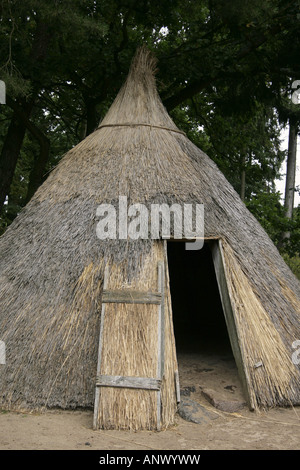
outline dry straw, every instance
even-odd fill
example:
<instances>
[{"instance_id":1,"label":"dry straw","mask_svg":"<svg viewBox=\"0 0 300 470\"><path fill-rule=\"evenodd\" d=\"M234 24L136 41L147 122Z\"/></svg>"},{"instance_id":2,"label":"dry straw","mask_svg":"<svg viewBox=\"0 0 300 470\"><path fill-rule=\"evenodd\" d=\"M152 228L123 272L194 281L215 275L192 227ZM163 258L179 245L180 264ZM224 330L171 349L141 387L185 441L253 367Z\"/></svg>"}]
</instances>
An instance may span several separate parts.
<instances>
[{"instance_id":1,"label":"dry straw","mask_svg":"<svg viewBox=\"0 0 300 470\"><path fill-rule=\"evenodd\" d=\"M28 204L0 239L0 339L6 343L6 366L0 366L0 403L2 407L33 409L44 407L77 408L93 408L94 401L104 268L109 262L112 268L111 285L151 286L155 282L157 258L161 255L158 242L150 240L99 240L96 235L96 210L100 203L117 204L119 196L127 196L128 204L136 203L205 203L205 237L222 238L228 280L236 327L243 356L243 365L248 377L248 392L254 407L296 404L300 403L299 368L291 362L293 340L300 339L299 312L300 285L260 225L250 213L214 163L177 128L165 110L156 90L155 79L156 62L150 53L142 48L135 57L127 79L99 128L66 154ZM147 354L156 345L154 307L123 306L109 306L104 351L104 368L115 373L153 375L156 353ZM103 427L148 428L156 426L152 392L107 389L101 392L101 420ZM167 290L168 307L166 318L166 375L163 385L163 424L172 423L176 405L173 377L176 363L169 294ZM263 366L254 370L253 365L261 360Z\"/></svg>"}]
</instances>

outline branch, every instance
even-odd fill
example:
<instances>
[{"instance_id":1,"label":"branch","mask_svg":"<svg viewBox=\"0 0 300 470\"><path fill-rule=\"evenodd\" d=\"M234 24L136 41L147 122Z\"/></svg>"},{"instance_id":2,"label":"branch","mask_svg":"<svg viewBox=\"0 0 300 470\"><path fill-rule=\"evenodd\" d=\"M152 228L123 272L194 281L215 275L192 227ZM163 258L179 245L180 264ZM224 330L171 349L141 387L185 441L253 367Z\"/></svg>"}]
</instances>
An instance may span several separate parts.
<instances>
[{"instance_id":1,"label":"branch","mask_svg":"<svg viewBox=\"0 0 300 470\"><path fill-rule=\"evenodd\" d=\"M26 127L36 139L37 139L41 146L49 145L49 140L39 128L31 121L23 110L10 96L6 96L6 102L9 107L15 112Z\"/></svg>"},{"instance_id":2,"label":"branch","mask_svg":"<svg viewBox=\"0 0 300 470\"><path fill-rule=\"evenodd\" d=\"M210 78L207 79L195 80L172 96L164 100L164 106L170 111L183 102L200 92L212 83L212 79ZM233 58L233 62L238 62L259 48L263 44L269 39L264 32L248 40L246 44L239 51ZM281 27L278 24L268 31L269 35L273 36L277 34L281 31ZM221 67L218 74L217 73L213 80L219 79L222 74Z\"/></svg>"}]
</instances>

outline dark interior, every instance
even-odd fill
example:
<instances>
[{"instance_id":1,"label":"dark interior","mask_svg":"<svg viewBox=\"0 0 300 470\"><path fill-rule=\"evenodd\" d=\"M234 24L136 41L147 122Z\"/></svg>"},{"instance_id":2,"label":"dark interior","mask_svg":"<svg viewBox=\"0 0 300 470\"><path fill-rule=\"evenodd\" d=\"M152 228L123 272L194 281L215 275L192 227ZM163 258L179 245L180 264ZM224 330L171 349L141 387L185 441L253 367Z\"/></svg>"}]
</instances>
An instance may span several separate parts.
<instances>
[{"instance_id":1,"label":"dark interior","mask_svg":"<svg viewBox=\"0 0 300 470\"><path fill-rule=\"evenodd\" d=\"M232 353L219 292L209 243L205 242L202 249L189 251L185 249L185 243L173 241L167 243L170 285L172 304L174 328L177 352L201 352L217 354L222 353Z\"/></svg>"}]
</instances>

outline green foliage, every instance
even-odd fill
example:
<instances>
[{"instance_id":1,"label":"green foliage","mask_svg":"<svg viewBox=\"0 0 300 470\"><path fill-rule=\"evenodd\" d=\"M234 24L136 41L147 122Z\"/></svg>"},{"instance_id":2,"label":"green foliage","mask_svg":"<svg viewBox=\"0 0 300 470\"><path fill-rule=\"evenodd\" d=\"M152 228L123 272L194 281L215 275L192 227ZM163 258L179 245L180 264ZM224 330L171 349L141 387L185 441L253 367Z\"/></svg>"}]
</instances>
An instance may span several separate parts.
<instances>
[{"instance_id":1,"label":"green foliage","mask_svg":"<svg viewBox=\"0 0 300 470\"><path fill-rule=\"evenodd\" d=\"M300 204L293 212L293 216L292 220L285 220L284 232L290 232L290 236L283 241L283 245L282 252L287 254L288 256L292 258L295 256L300 256Z\"/></svg>"},{"instance_id":2,"label":"green foliage","mask_svg":"<svg viewBox=\"0 0 300 470\"><path fill-rule=\"evenodd\" d=\"M284 216L284 209L281 203L280 198L280 193L276 192L261 192L252 197L246 204L248 208L253 214L261 224L276 245L279 243L281 234L286 228L286 220Z\"/></svg>"},{"instance_id":3,"label":"green foliage","mask_svg":"<svg viewBox=\"0 0 300 470\"><path fill-rule=\"evenodd\" d=\"M280 200L280 194L277 192L271 192L269 193L261 193L252 198L246 204L249 209L261 224L280 251L284 259L296 276L300 279L300 205L294 209L293 218L290 220L286 218L284 208ZM282 234L287 232L291 233L289 237L282 240Z\"/></svg>"},{"instance_id":4,"label":"green foliage","mask_svg":"<svg viewBox=\"0 0 300 470\"><path fill-rule=\"evenodd\" d=\"M289 256L288 254L284 253L283 252L283 257L286 263L290 268L297 278L300 280L300 256Z\"/></svg>"}]
</instances>

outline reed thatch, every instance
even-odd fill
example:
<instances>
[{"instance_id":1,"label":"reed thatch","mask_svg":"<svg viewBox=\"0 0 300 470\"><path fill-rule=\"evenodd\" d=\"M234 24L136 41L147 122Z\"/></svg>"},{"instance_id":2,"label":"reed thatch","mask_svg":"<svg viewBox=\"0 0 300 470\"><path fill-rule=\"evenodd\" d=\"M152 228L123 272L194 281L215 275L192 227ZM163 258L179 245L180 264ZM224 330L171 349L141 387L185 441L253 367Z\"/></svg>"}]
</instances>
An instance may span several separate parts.
<instances>
[{"instance_id":1,"label":"reed thatch","mask_svg":"<svg viewBox=\"0 0 300 470\"><path fill-rule=\"evenodd\" d=\"M117 204L119 195L126 195L129 203L205 203L205 237L220 238L223 247L227 280L252 407L300 404L299 366L292 363L292 342L300 338L300 288L298 282L261 226L251 214L214 163L177 128L164 108L156 90L155 77L156 62L149 52L141 48L134 59L127 80L98 129L66 154L41 187L0 239L0 339L6 343L6 366L0 365L0 406L7 409L52 407L71 408L93 408L94 400L104 267L109 263L112 271L111 286L127 285L152 288L155 283L155 264L162 255L162 242L153 240L99 240L96 235L97 208L100 203ZM147 376L155 373L156 354L148 354L157 342L153 306L110 306L108 312L103 354L104 370L110 373ZM99 412L102 427L127 428L156 428L153 392L112 389L102 389ZM166 279L166 370L163 385L162 426L172 424L176 406L174 373L177 369L168 284ZM262 361L263 367L255 368L256 361Z\"/></svg>"}]
</instances>

